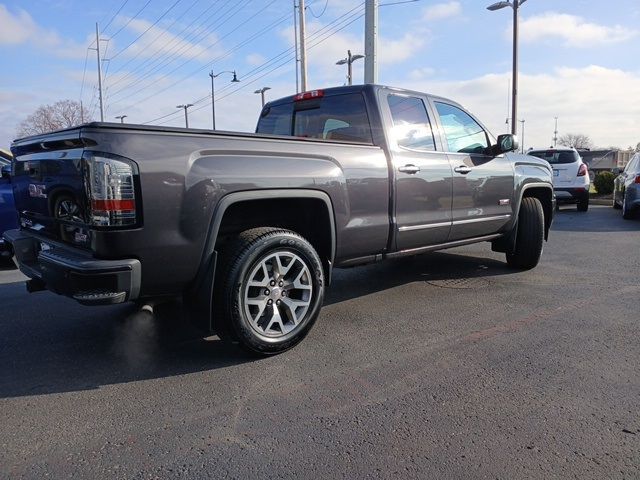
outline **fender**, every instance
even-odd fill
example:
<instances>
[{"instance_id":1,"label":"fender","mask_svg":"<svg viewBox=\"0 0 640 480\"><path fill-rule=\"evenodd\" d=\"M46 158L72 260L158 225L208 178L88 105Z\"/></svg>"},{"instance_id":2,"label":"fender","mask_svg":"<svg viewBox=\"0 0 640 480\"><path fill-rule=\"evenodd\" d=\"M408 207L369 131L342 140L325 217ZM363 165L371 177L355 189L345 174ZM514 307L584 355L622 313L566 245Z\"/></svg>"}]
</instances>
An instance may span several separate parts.
<instances>
[{"instance_id":1,"label":"fender","mask_svg":"<svg viewBox=\"0 0 640 480\"><path fill-rule=\"evenodd\" d=\"M215 251L215 246L221 224L227 209L234 204L248 200L277 199L287 198L292 199L311 198L323 201L326 207L330 222L331 250L327 275L327 282L330 283L331 269L334 262L336 251L336 230L333 207L330 197L323 191L307 189L279 189L275 190L258 190L235 192L224 196L217 204L210 223L199 269L193 285L185 295L185 305L189 306L193 322L207 332L215 332L215 325L213 297L218 252Z\"/></svg>"}]
</instances>

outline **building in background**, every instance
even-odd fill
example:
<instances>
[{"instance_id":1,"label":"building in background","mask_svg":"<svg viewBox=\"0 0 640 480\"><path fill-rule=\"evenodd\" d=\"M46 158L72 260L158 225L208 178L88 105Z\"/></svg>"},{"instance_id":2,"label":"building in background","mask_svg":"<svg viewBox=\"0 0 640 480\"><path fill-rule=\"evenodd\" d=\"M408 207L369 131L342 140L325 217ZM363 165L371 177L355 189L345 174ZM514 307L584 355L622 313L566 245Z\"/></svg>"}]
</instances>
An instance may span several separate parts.
<instances>
[{"instance_id":1,"label":"building in background","mask_svg":"<svg viewBox=\"0 0 640 480\"><path fill-rule=\"evenodd\" d=\"M615 168L624 168L635 153L633 150L621 150L601 149L599 150L579 150L580 155L588 167L591 179L598 173L604 171L611 171Z\"/></svg>"}]
</instances>

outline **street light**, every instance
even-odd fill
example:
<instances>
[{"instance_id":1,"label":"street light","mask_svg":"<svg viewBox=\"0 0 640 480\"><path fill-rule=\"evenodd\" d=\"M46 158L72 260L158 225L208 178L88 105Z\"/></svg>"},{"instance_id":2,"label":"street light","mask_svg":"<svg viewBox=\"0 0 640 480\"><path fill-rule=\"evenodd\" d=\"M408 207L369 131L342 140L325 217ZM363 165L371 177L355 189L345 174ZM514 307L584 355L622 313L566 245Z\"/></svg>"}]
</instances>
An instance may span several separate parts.
<instances>
[{"instance_id":1,"label":"street light","mask_svg":"<svg viewBox=\"0 0 640 480\"><path fill-rule=\"evenodd\" d=\"M516 136L517 132L517 97L518 75L518 13L520 6L527 0L514 0L510 1L499 1L487 7L487 10L494 11L509 7L513 8L513 54L512 77L512 98L511 133Z\"/></svg>"},{"instance_id":2,"label":"street light","mask_svg":"<svg viewBox=\"0 0 640 480\"><path fill-rule=\"evenodd\" d=\"M189 128L188 119L188 115L187 111L189 107L193 106L193 104L182 104L184 105L179 105L175 107L184 109L185 121L186 128Z\"/></svg>"},{"instance_id":3,"label":"street light","mask_svg":"<svg viewBox=\"0 0 640 480\"><path fill-rule=\"evenodd\" d=\"M211 86L212 108L212 129L216 131L215 114L215 108L214 85L214 79L224 73L229 73L233 75L233 80L232 78L231 83L237 83L241 81L237 79L236 70L230 71L222 71L216 74L215 75L212 69L209 75L211 78Z\"/></svg>"},{"instance_id":4,"label":"street light","mask_svg":"<svg viewBox=\"0 0 640 480\"><path fill-rule=\"evenodd\" d=\"M253 92L256 94L261 94L261 98L262 106L263 108L265 104L265 91L272 89L269 87L264 87Z\"/></svg>"},{"instance_id":5,"label":"street light","mask_svg":"<svg viewBox=\"0 0 640 480\"><path fill-rule=\"evenodd\" d=\"M124 118L128 117L126 116L128 115L123 115L119 116L116 116L115 118L120 120L120 123L124 124Z\"/></svg>"},{"instance_id":6,"label":"street light","mask_svg":"<svg viewBox=\"0 0 640 480\"><path fill-rule=\"evenodd\" d=\"M342 65L347 64L348 68L348 73L347 77L348 81L348 85L352 85L352 63L359 59L365 58L365 56L360 54L352 55L350 50L348 50L348 54L347 58L338 61L335 65Z\"/></svg>"}]
</instances>

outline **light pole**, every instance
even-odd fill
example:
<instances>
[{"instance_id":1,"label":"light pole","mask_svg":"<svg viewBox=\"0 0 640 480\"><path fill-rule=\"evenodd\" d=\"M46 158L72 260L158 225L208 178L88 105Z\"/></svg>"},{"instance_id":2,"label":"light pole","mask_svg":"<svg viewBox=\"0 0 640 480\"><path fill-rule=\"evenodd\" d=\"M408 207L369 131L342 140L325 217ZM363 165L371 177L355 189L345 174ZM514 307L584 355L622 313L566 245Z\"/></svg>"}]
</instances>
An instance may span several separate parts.
<instances>
[{"instance_id":1,"label":"light pole","mask_svg":"<svg viewBox=\"0 0 640 480\"><path fill-rule=\"evenodd\" d=\"M523 120L520 120L521 126L521 153L524 154L524 141L525 123L525 119L521 119Z\"/></svg>"},{"instance_id":2,"label":"light pole","mask_svg":"<svg viewBox=\"0 0 640 480\"><path fill-rule=\"evenodd\" d=\"M224 73L229 73L233 75L232 83L237 83L241 81L237 79L236 70L230 71L222 71L216 74L215 75L212 69L209 75L211 78L211 87L212 109L212 129L216 131L215 114L215 100L214 79Z\"/></svg>"},{"instance_id":3,"label":"light pole","mask_svg":"<svg viewBox=\"0 0 640 480\"><path fill-rule=\"evenodd\" d=\"M553 147L555 148L557 143L558 125L558 118L556 115L555 120L555 124L553 142L554 142Z\"/></svg>"},{"instance_id":4,"label":"light pole","mask_svg":"<svg viewBox=\"0 0 640 480\"><path fill-rule=\"evenodd\" d=\"M352 55L350 50L348 50L348 54L347 58L338 61L335 65L342 65L347 64L348 68L348 73L347 77L348 81L348 85L352 85L352 66L353 62L359 59L365 58L365 56L360 54Z\"/></svg>"},{"instance_id":5,"label":"light pole","mask_svg":"<svg viewBox=\"0 0 640 480\"><path fill-rule=\"evenodd\" d=\"M175 107L184 109L185 121L186 128L189 128L188 119L188 113L187 111L189 107L193 106L193 104L182 104L184 105L179 105Z\"/></svg>"},{"instance_id":6,"label":"light pole","mask_svg":"<svg viewBox=\"0 0 640 480\"><path fill-rule=\"evenodd\" d=\"M517 132L517 125L516 121L517 117L517 98L518 76L518 13L520 6L527 0L513 0L511 1L499 1L487 7L487 10L494 11L509 7L513 8L513 53L512 76L512 98L511 133L516 136Z\"/></svg>"},{"instance_id":7,"label":"light pole","mask_svg":"<svg viewBox=\"0 0 640 480\"><path fill-rule=\"evenodd\" d=\"M253 92L256 94L261 94L261 99L262 107L264 107L265 103L265 91L272 89L269 87L264 87Z\"/></svg>"},{"instance_id":8,"label":"light pole","mask_svg":"<svg viewBox=\"0 0 640 480\"><path fill-rule=\"evenodd\" d=\"M116 116L115 118L120 120L120 123L124 124L124 118L128 117L126 116L128 115L123 115L119 116Z\"/></svg>"}]
</instances>

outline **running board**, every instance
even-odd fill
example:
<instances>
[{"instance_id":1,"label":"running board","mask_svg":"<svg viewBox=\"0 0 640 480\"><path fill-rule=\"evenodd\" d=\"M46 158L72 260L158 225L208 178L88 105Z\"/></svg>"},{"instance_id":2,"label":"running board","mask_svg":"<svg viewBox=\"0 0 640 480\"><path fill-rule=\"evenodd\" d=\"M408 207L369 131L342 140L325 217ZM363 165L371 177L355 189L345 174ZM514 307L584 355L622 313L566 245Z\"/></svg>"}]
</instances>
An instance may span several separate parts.
<instances>
[{"instance_id":1,"label":"running board","mask_svg":"<svg viewBox=\"0 0 640 480\"><path fill-rule=\"evenodd\" d=\"M503 236L503 232L498 234L494 234L462 240L440 244L398 251L386 254L383 258L394 258L415 255L433 251L457 247L486 241L490 241Z\"/></svg>"}]
</instances>

